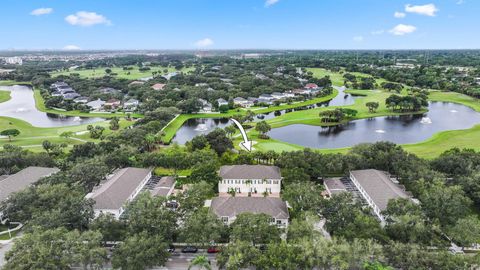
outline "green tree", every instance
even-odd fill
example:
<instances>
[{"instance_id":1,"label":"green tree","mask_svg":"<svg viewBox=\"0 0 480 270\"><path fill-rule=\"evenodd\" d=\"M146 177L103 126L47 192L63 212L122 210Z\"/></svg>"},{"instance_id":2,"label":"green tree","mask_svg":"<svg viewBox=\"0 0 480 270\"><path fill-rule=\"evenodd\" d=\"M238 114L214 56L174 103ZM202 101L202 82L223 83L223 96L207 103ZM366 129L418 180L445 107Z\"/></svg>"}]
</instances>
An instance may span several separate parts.
<instances>
[{"instance_id":1,"label":"green tree","mask_svg":"<svg viewBox=\"0 0 480 270\"><path fill-rule=\"evenodd\" d=\"M256 131L260 132L261 136L261 138L267 138L269 137L265 134L271 130L271 126L265 121L261 121L256 124L255 129Z\"/></svg>"},{"instance_id":2,"label":"green tree","mask_svg":"<svg viewBox=\"0 0 480 270\"><path fill-rule=\"evenodd\" d=\"M166 198L158 196L156 197L152 197L149 192L144 192L136 197L134 201L128 205L126 211L128 214L128 233L133 234L146 233L151 236L156 235L160 236L165 241L171 241L176 229L176 220L175 213L165 206Z\"/></svg>"},{"instance_id":3,"label":"green tree","mask_svg":"<svg viewBox=\"0 0 480 270\"><path fill-rule=\"evenodd\" d=\"M118 130L120 127L119 123L119 119L118 117L114 117L110 120L109 125L110 130Z\"/></svg>"},{"instance_id":4,"label":"green tree","mask_svg":"<svg viewBox=\"0 0 480 270\"><path fill-rule=\"evenodd\" d=\"M247 268L253 265L256 261L260 253L258 249L249 242L236 241L236 242L231 243L222 250L222 252L217 255L217 263L220 268L224 268L228 270L234 270Z\"/></svg>"},{"instance_id":5,"label":"green tree","mask_svg":"<svg viewBox=\"0 0 480 270\"><path fill-rule=\"evenodd\" d=\"M117 269L134 270L142 270L151 267L164 265L170 255L167 253L168 243L159 235L153 235L143 232L130 236L114 250L112 260L112 266Z\"/></svg>"},{"instance_id":6,"label":"green tree","mask_svg":"<svg viewBox=\"0 0 480 270\"><path fill-rule=\"evenodd\" d=\"M366 103L366 107L368 108L370 113L375 113L378 108L379 108L379 103L377 102L375 102L371 101L373 102L368 102Z\"/></svg>"},{"instance_id":7,"label":"green tree","mask_svg":"<svg viewBox=\"0 0 480 270\"><path fill-rule=\"evenodd\" d=\"M475 216L469 216L458 220L456 224L452 228L447 231L449 231L449 235L452 239L455 242L462 246L462 249L467 246L471 246L473 244L480 243L480 220Z\"/></svg>"},{"instance_id":8,"label":"green tree","mask_svg":"<svg viewBox=\"0 0 480 270\"><path fill-rule=\"evenodd\" d=\"M238 215L234 222L231 225L232 230L230 236L233 241L243 241L252 243L253 245L260 244L265 244L276 241L280 241L280 232L278 228L270 223L271 217L265 214L242 213Z\"/></svg>"},{"instance_id":9,"label":"green tree","mask_svg":"<svg viewBox=\"0 0 480 270\"><path fill-rule=\"evenodd\" d=\"M182 229L181 234L183 241L187 243L204 245L208 244L212 242L216 242L220 239L222 231L224 227L223 223L219 220L217 216L211 212L210 212L208 208L203 208L196 210L192 215L188 216Z\"/></svg>"},{"instance_id":10,"label":"green tree","mask_svg":"<svg viewBox=\"0 0 480 270\"><path fill-rule=\"evenodd\" d=\"M196 268L201 270L206 269L204 270L209 270L213 269L211 267L210 261L207 256L202 255L198 255L200 256L196 256L190 263L188 270L189 270L193 267L197 267Z\"/></svg>"},{"instance_id":11,"label":"green tree","mask_svg":"<svg viewBox=\"0 0 480 270\"><path fill-rule=\"evenodd\" d=\"M16 136L20 135L20 131L17 129L7 129L0 132L1 137L2 136L6 136L8 137L10 142L12 141L12 137L18 137Z\"/></svg>"}]
</instances>

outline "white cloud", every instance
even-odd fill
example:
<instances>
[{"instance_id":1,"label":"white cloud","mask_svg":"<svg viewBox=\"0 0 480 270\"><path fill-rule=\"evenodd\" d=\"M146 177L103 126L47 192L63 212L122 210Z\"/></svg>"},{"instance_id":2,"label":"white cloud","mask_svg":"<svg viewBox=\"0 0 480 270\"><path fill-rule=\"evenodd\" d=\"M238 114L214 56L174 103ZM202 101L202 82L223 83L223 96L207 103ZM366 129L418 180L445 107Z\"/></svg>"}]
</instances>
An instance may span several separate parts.
<instances>
[{"instance_id":1,"label":"white cloud","mask_svg":"<svg viewBox=\"0 0 480 270\"><path fill-rule=\"evenodd\" d=\"M49 14L53 12L53 8L39 8L34 10L29 14L36 16L45 15Z\"/></svg>"},{"instance_id":2,"label":"white cloud","mask_svg":"<svg viewBox=\"0 0 480 270\"><path fill-rule=\"evenodd\" d=\"M202 48L204 48L212 46L214 43L215 42L211 39L209 38L206 38L196 41L194 45L197 47Z\"/></svg>"},{"instance_id":3,"label":"white cloud","mask_svg":"<svg viewBox=\"0 0 480 270\"><path fill-rule=\"evenodd\" d=\"M65 18L66 22L72 25L85 26L92 26L98 24L112 25L111 24L111 23L105 16L98 14L94 12L79 11L77 13L69 15Z\"/></svg>"},{"instance_id":4,"label":"white cloud","mask_svg":"<svg viewBox=\"0 0 480 270\"><path fill-rule=\"evenodd\" d=\"M461 5L465 3L465 0L459 0L456 2L457 5Z\"/></svg>"},{"instance_id":5,"label":"white cloud","mask_svg":"<svg viewBox=\"0 0 480 270\"><path fill-rule=\"evenodd\" d=\"M399 24L390 30L388 31L394 35L401 36L415 32L417 29L416 27L412 25Z\"/></svg>"},{"instance_id":6,"label":"white cloud","mask_svg":"<svg viewBox=\"0 0 480 270\"><path fill-rule=\"evenodd\" d=\"M431 16L435 16L439 9L432 3L431 4L421 5L413 5L407 4L405 7L405 11L411 13L415 13L420 15Z\"/></svg>"},{"instance_id":7,"label":"white cloud","mask_svg":"<svg viewBox=\"0 0 480 270\"><path fill-rule=\"evenodd\" d=\"M373 35L380 35L384 33L386 31L382 30L375 30L370 33Z\"/></svg>"},{"instance_id":8,"label":"white cloud","mask_svg":"<svg viewBox=\"0 0 480 270\"><path fill-rule=\"evenodd\" d=\"M269 7L277 3L278 2L280 1L278 0L266 0L265 3L265 7Z\"/></svg>"},{"instance_id":9,"label":"white cloud","mask_svg":"<svg viewBox=\"0 0 480 270\"><path fill-rule=\"evenodd\" d=\"M363 36L357 36L353 37L353 40L356 42L361 42L365 39L364 38Z\"/></svg>"},{"instance_id":10,"label":"white cloud","mask_svg":"<svg viewBox=\"0 0 480 270\"><path fill-rule=\"evenodd\" d=\"M406 14L402 12L398 12L398 11L394 13L394 17L397 18L403 18L407 15Z\"/></svg>"},{"instance_id":11,"label":"white cloud","mask_svg":"<svg viewBox=\"0 0 480 270\"><path fill-rule=\"evenodd\" d=\"M63 50L70 50L68 51L75 50L80 50L82 49L78 46L74 45L68 45L64 47L63 46Z\"/></svg>"}]
</instances>

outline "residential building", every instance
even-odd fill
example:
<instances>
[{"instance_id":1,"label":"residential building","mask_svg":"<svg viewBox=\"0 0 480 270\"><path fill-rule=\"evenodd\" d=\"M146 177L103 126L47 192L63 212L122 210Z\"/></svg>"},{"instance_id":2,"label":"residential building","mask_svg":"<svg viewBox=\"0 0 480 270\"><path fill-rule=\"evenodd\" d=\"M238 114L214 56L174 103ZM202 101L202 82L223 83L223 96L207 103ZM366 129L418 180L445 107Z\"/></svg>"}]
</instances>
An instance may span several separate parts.
<instances>
[{"instance_id":1,"label":"residential building","mask_svg":"<svg viewBox=\"0 0 480 270\"><path fill-rule=\"evenodd\" d=\"M97 111L101 110L103 107L103 106L106 102L100 99L95 100L87 103L85 104L90 107L92 110Z\"/></svg>"},{"instance_id":2,"label":"residential building","mask_svg":"<svg viewBox=\"0 0 480 270\"><path fill-rule=\"evenodd\" d=\"M105 107L114 108L112 109L120 107L121 103L121 101L116 99L111 99L106 102L105 101L104 107Z\"/></svg>"},{"instance_id":3,"label":"residential building","mask_svg":"<svg viewBox=\"0 0 480 270\"><path fill-rule=\"evenodd\" d=\"M286 91L288 92L284 92L283 95L287 98L291 98L295 97L295 94L291 91Z\"/></svg>"},{"instance_id":4,"label":"residential building","mask_svg":"<svg viewBox=\"0 0 480 270\"><path fill-rule=\"evenodd\" d=\"M128 111L133 111L137 109L140 103L137 99L133 99L133 98L128 100L123 104L123 108Z\"/></svg>"},{"instance_id":5,"label":"residential building","mask_svg":"<svg viewBox=\"0 0 480 270\"><path fill-rule=\"evenodd\" d=\"M83 97L82 96L75 98L73 101L76 103L87 103L89 99L87 97Z\"/></svg>"},{"instance_id":6,"label":"residential building","mask_svg":"<svg viewBox=\"0 0 480 270\"><path fill-rule=\"evenodd\" d=\"M0 202L7 200L13 193L19 192L27 188L31 185L35 183L42 178L47 177L58 172L60 170L56 168L37 167L28 167L12 175L5 175L0 177ZM3 221L4 218L2 213L0 210L0 221Z\"/></svg>"},{"instance_id":7,"label":"residential building","mask_svg":"<svg viewBox=\"0 0 480 270\"><path fill-rule=\"evenodd\" d=\"M7 64L18 65L22 65L23 63L23 59L20 57L5 57L7 58L3 58L5 59L5 63Z\"/></svg>"},{"instance_id":8,"label":"residential building","mask_svg":"<svg viewBox=\"0 0 480 270\"><path fill-rule=\"evenodd\" d=\"M65 93L64 95L63 93L63 98L66 100L73 100L81 96L77 93Z\"/></svg>"},{"instance_id":9,"label":"residential building","mask_svg":"<svg viewBox=\"0 0 480 270\"><path fill-rule=\"evenodd\" d=\"M239 97L235 97L233 101L235 105L246 108L248 108L254 105L253 102L251 102L245 99L246 98Z\"/></svg>"},{"instance_id":10,"label":"residential building","mask_svg":"<svg viewBox=\"0 0 480 270\"><path fill-rule=\"evenodd\" d=\"M306 89L310 89L310 90L319 88L318 85L317 85L313 83L310 83L306 84L304 88Z\"/></svg>"},{"instance_id":11,"label":"residential building","mask_svg":"<svg viewBox=\"0 0 480 270\"><path fill-rule=\"evenodd\" d=\"M272 101L273 100L275 99L272 95L268 94L263 94L259 96L259 99Z\"/></svg>"},{"instance_id":12,"label":"residential building","mask_svg":"<svg viewBox=\"0 0 480 270\"><path fill-rule=\"evenodd\" d=\"M139 86L145 84L145 82L143 81L134 81L130 83L129 82L129 86Z\"/></svg>"},{"instance_id":13,"label":"residential building","mask_svg":"<svg viewBox=\"0 0 480 270\"><path fill-rule=\"evenodd\" d=\"M162 90L165 88L166 84L158 83L157 83L153 85L152 88L152 89L157 91Z\"/></svg>"},{"instance_id":14,"label":"residential building","mask_svg":"<svg viewBox=\"0 0 480 270\"><path fill-rule=\"evenodd\" d=\"M86 198L91 199L95 202L93 206L95 217L97 217L103 213L111 213L117 220L121 216L125 209L125 206L130 202L135 199L152 176L152 170L150 169L128 167L115 171L113 175L108 176L106 180L94 189L91 193L87 194Z\"/></svg>"},{"instance_id":15,"label":"residential building","mask_svg":"<svg viewBox=\"0 0 480 270\"><path fill-rule=\"evenodd\" d=\"M223 166L220 168L219 175L222 179L219 181L218 190L220 194L227 194L230 192L235 192L237 196L264 196L264 194L278 197L281 190L281 174L279 168L275 166L255 165L235 165L231 166Z\"/></svg>"},{"instance_id":16,"label":"residential building","mask_svg":"<svg viewBox=\"0 0 480 270\"><path fill-rule=\"evenodd\" d=\"M229 105L228 101L224 100L226 99L221 98L217 100L218 106L219 107L224 105L228 106Z\"/></svg>"},{"instance_id":17,"label":"residential building","mask_svg":"<svg viewBox=\"0 0 480 270\"><path fill-rule=\"evenodd\" d=\"M273 101L270 99L259 98L257 102L257 103L261 104L265 104L269 105L273 104Z\"/></svg>"},{"instance_id":18,"label":"residential building","mask_svg":"<svg viewBox=\"0 0 480 270\"><path fill-rule=\"evenodd\" d=\"M285 95L282 93L278 92L274 92L270 95L274 98L272 99L276 99L276 100L285 98Z\"/></svg>"},{"instance_id":19,"label":"residential building","mask_svg":"<svg viewBox=\"0 0 480 270\"><path fill-rule=\"evenodd\" d=\"M161 178L158 182L150 191L153 197L154 196L161 196L166 197L170 196L173 192L175 187L175 178L170 176L166 176Z\"/></svg>"},{"instance_id":20,"label":"residential building","mask_svg":"<svg viewBox=\"0 0 480 270\"><path fill-rule=\"evenodd\" d=\"M272 197L235 197L230 196L226 197L218 197L206 202L206 206L209 206L212 212L216 215L227 225L229 225L235 221L237 215L244 213L265 214L271 217L271 223L276 225L281 228L286 228L288 225L289 216L287 203L278 198Z\"/></svg>"},{"instance_id":21,"label":"residential building","mask_svg":"<svg viewBox=\"0 0 480 270\"><path fill-rule=\"evenodd\" d=\"M350 179L381 222L383 224L385 223L385 219L381 212L387 209L388 202L391 200L401 198L412 198L411 194L406 192L403 186L401 186L392 179L384 172L372 169L368 169L366 170L356 170L350 172Z\"/></svg>"},{"instance_id":22,"label":"residential building","mask_svg":"<svg viewBox=\"0 0 480 270\"><path fill-rule=\"evenodd\" d=\"M109 87L105 87L98 90L98 92L102 94L116 94L121 92L120 90L113 88Z\"/></svg>"}]
</instances>

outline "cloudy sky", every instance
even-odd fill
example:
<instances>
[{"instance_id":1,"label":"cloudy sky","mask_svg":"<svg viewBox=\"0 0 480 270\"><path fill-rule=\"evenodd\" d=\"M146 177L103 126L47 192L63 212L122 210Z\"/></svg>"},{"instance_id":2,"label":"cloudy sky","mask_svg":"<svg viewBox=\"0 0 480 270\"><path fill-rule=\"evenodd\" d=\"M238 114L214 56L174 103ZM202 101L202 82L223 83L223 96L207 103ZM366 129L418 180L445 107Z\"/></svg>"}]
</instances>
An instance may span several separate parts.
<instances>
[{"instance_id":1,"label":"cloudy sky","mask_svg":"<svg viewBox=\"0 0 480 270\"><path fill-rule=\"evenodd\" d=\"M415 49L450 49L480 48L480 38L478 34L480 23L480 0L281 0L83 0L22 0L21 6L18 0L1 0L2 20L0 50L19 49L63 49L67 50L86 49Z\"/></svg>"}]
</instances>

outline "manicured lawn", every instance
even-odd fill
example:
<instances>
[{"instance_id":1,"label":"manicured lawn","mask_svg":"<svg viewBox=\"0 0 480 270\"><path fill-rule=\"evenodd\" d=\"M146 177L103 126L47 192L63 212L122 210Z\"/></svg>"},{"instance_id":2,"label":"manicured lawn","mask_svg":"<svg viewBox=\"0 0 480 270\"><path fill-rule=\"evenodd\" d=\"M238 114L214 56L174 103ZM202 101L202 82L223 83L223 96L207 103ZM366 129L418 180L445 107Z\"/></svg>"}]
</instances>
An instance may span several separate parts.
<instances>
[{"instance_id":1,"label":"manicured lawn","mask_svg":"<svg viewBox=\"0 0 480 270\"><path fill-rule=\"evenodd\" d=\"M21 134L17 137L13 138L11 142L6 138L0 138L0 145L10 144L22 146L30 149L41 148L41 143L46 140L57 143L62 143L64 142L70 145L82 143L85 141L98 141L89 138L89 134L85 133L78 135L74 135L72 138L66 139L59 136L65 131L80 132L87 132L87 125L82 125L65 127L43 128L35 127L24 121L18 119L6 117L0 117L0 130L11 129L18 129ZM104 135L119 131L111 131L109 128L109 121L103 121L97 123L91 124L95 126L97 125L105 127ZM122 129L129 126L134 122L121 119L120 123L121 130Z\"/></svg>"},{"instance_id":2,"label":"manicured lawn","mask_svg":"<svg viewBox=\"0 0 480 270\"><path fill-rule=\"evenodd\" d=\"M150 66L151 70L145 71L140 71L137 66L132 66L133 70L123 70L123 67L111 67L112 73L117 73L116 77L119 78L131 80L136 80L142 78L151 77L153 72L159 72L164 75L164 70L167 69L168 73L178 71L172 67L151 67ZM59 71L50 73L54 77L62 75L79 74L80 77L85 78L98 78L103 77L108 74L104 71L108 68L99 68L95 69L77 69L65 71ZM179 71L187 73L193 70L193 68L184 68Z\"/></svg>"},{"instance_id":3,"label":"manicured lawn","mask_svg":"<svg viewBox=\"0 0 480 270\"><path fill-rule=\"evenodd\" d=\"M166 168L161 167L157 167L156 169L155 167L154 173L155 175L160 176L173 175L175 170ZM191 170L189 169L185 170L178 170L177 173L178 176L188 176L191 174Z\"/></svg>"},{"instance_id":4,"label":"manicured lawn","mask_svg":"<svg viewBox=\"0 0 480 270\"><path fill-rule=\"evenodd\" d=\"M329 76L331 81L332 81L332 84L336 86L342 86L344 85L344 81L343 74L344 73L334 72L321 68L307 68L306 70L312 72L314 77L321 78L327 76Z\"/></svg>"},{"instance_id":5,"label":"manicured lawn","mask_svg":"<svg viewBox=\"0 0 480 270\"><path fill-rule=\"evenodd\" d=\"M10 91L8 91L0 90L0 103L3 102L5 102L11 99Z\"/></svg>"}]
</instances>

